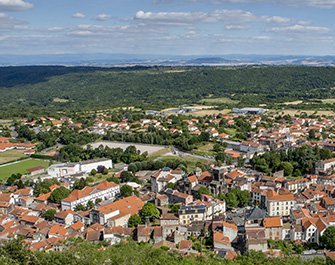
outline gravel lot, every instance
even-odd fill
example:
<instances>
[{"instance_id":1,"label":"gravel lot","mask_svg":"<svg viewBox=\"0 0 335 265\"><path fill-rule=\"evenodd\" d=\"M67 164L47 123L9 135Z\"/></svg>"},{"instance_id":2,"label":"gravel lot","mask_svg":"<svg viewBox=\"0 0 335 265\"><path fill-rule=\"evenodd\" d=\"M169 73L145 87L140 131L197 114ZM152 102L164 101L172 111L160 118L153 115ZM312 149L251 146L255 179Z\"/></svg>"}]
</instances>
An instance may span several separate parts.
<instances>
[{"instance_id":1,"label":"gravel lot","mask_svg":"<svg viewBox=\"0 0 335 265\"><path fill-rule=\"evenodd\" d=\"M91 144L92 147L95 148L99 147L100 145L107 146L111 148L121 148L124 150L129 146L133 145L134 146L139 150L142 152L140 153L147 151L149 155L150 154L157 152L164 149L167 149L168 147L157 145L152 145L133 143L114 142L104 141L100 141L102 142L99 142Z\"/></svg>"}]
</instances>

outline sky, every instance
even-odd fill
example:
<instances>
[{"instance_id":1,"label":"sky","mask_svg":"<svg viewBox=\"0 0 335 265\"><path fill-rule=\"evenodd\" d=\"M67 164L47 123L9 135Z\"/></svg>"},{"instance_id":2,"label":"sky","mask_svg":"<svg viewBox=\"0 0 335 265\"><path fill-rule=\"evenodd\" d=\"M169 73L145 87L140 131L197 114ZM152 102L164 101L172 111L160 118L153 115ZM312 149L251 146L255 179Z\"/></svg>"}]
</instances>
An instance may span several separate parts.
<instances>
[{"instance_id":1,"label":"sky","mask_svg":"<svg viewBox=\"0 0 335 265\"><path fill-rule=\"evenodd\" d=\"M335 0L0 0L0 55L11 55L104 53L176 55L270 54L287 55L335 55Z\"/></svg>"}]
</instances>

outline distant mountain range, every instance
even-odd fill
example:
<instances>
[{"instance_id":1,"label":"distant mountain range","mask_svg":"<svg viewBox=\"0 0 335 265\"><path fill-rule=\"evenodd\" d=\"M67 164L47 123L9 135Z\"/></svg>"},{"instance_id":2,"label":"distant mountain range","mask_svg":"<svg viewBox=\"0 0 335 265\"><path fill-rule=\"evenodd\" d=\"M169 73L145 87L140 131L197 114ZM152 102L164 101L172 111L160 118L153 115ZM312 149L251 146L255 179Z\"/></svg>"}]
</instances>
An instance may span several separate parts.
<instances>
[{"instance_id":1,"label":"distant mountain range","mask_svg":"<svg viewBox=\"0 0 335 265\"><path fill-rule=\"evenodd\" d=\"M179 56L157 55L142 55L120 54L61 54L57 55L0 55L0 66L42 65L60 65L83 66L100 66L104 67L121 66L141 65L148 66L156 65L171 66L207 66L211 65L216 66L221 66L266 65L300 65L323 66L335 66L335 56L301 56L279 55L234 55L212 56Z\"/></svg>"}]
</instances>

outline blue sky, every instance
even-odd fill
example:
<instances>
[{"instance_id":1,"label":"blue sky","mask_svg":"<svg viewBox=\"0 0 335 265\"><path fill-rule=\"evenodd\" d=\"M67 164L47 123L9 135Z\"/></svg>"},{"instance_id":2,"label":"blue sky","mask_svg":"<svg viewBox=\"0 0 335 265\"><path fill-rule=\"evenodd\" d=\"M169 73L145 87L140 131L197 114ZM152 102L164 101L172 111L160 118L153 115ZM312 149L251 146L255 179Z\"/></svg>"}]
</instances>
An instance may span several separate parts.
<instances>
[{"instance_id":1,"label":"blue sky","mask_svg":"<svg viewBox=\"0 0 335 265\"><path fill-rule=\"evenodd\" d=\"M0 54L52 54L75 53L116 53L139 54L190 55L258 54L321 55L335 55L335 0L0 0Z\"/></svg>"}]
</instances>

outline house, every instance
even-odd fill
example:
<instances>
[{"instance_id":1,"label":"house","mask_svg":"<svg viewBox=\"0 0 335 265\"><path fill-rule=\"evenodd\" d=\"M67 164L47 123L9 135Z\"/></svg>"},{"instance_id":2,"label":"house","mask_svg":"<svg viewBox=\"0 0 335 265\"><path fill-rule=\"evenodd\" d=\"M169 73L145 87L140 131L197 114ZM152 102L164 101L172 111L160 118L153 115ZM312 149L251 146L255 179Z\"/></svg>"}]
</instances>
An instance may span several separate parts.
<instances>
[{"instance_id":1,"label":"house","mask_svg":"<svg viewBox=\"0 0 335 265\"><path fill-rule=\"evenodd\" d=\"M245 240L244 238L245 246L245 250L248 251L252 250L264 252L268 250L268 244L267 239L265 233L265 229L264 227L256 226L252 226L248 227L245 227Z\"/></svg>"},{"instance_id":2,"label":"house","mask_svg":"<svg viewBox=\"0 0 335 265\"><path fill-rule=\"evenodd\" d=\"M290 210L294 207L295 203L295 199L294 195L289 192L284 191L282 192L277 192L273 190L268 190L266 194L266 208L269 215L270 216L289 216L290 214Z\"/></svg>"},{"instance_id":3,"label":"house","mask_svg":"<svg viewBox=\"0 0 335 265\"><path fill-rule=\"evenodd\" d=\"M275 217L270 217L264 218L263 223L263 225L265 229L265 236L267 239L280 240L282 239L282 231L283 225L281 217L277 216Z\"/></svg>"},{"instance_id":4,"label":"house","mask_svg":"<svg viewBox=\"0 0 335 265\"><path fill-rule=\"evenodd\" d=\"M334 169L335 167L335 158L331 158L333 159L323 160L315 163L315 169L316 173L323 172L327 172Z\"/></svg>"},{"instance_id":5,"label":"house","mask_svg":"<svg viewBox=\"0 0 335 265\"><path fill-rule=\"evenodd\" d=\"M138 214L141 209L143 208L144 204L141 199L135 196L132 196L101 206L96 209L93 209L90 213L90 218L92 223L98 223L102 225L106 225L110 227L127 227L129 218L133 215Z\"/></svg>"},{"instance_id":6,"label":"house","mask_svg":"<svg viewBox=\"0 0 335 265\"><path fill-rule=\"evenodd\" d=\"M179 221L181 225L188 225L192 223L192 222L201 221L205 221L206 219L206 207L204 204L200 204L198 205L194 205L182 206L179 211Z\"/></svg>"},{"instance_id":7,"label":"house","mask_svg":"<svg viewBox=\"0 0 335 265\"><path fill-rule=\"evenodd\" d=\"M192 250L193 243L192 240L181 240L179 243L179 247L178 247L179 249L187 252L191 250Z\"/></svg>"},{"instance_id":8,"label":"house","mask_svg":"<svg viewBox=\"0 0 335 265\"><path fill-rule=\"evenodd\" d=\"M155 172L150 178L151 182L151 191L156 193L161 192L164 188L165 190L166 185L170 183L174 184L175 183L179 180L181 180L184 174L183 171L179 170L171 170L171 169L167 167Z\"/></svg>"},{"instance_id":9,"label":"house","mask_svg":"<svg viewBox=\"0 0 335 265\"><path fill-rule=\"evenodd\" d=\"M160 226L153 226L139 225L138 224L136 237L138 242L151 242L155 244L156 244L163 241L164 240L162 227Z\"/></svg>"},{"instance_id":10,"label":"house","mask_svg":"<svg viewBox=\"0 0 335 265\"><path fill-rule=\"evenodd\" d=\"M167 214L162 214L160 218L160 225L163 226L173 226L177 227L179 224L179 219L177 215L172 213L165 213Z\"/></svg>"},{"instance_id":11,"label":"house","mask_svg":"<svg viewBox=\"0 0 335 265\"><path fill-rule=\"evenodd\" d=\"M165 192L169 199L169 203L172 204L180 203L186 205L187 205L193 202L193 196L188 194L177 191L178 190L167 189Z\"/></svg>"},{"instance_id":12,"label":"house","mask_svg":"<svg viewBox=\"0 0 335 265\"><path fill-rule=\"evenodd\" d=\"M73 190L68 197L61 201L61 206L62 210L68 210L66 209L74 210L76 206L80 204L85 206L90 201L94 202L98 199L105 200L114 199L120 192L120 185L107 181L103 181L96 185L91 187L86 187L81 190Z\"/></svg>"},{"instance_id":13,"label":"house","mask_svg":"<svg viewBox=\"0 0 335 265\"><path fill-rule=\"evenodd\" d=\"M75 212L71 210L66 210L59 212L55 214L55 220L57 223L64 224L67 226L71 225L74 221L74 214Z\"/></svg>"},{"instance_id":14,"label":"house","mask_svg":"<svg viewBox=\"0 0 335 265\"><path fill-rule=\"evenodd\" d=\"M103 239L108 242L112 245L121 243L122 241L128 237L132 237L134 233L134 229L133 228L119 227L111 227L113 228L107 227L109 228L105 228L103 234Z\"/></svg>"},{"instance_id":15,"label":"house","mask_svg":"<svg viewBox=\"0 0 335 265\"><path fill-rule=\"evenodd\" d=\"M236 225L232 223L224 222L223 223L223 234L227 237L228 237L230 242L233 242L236 238L238 233L238 229Z\"/></svg>"},{"instance_id":16,"label":"house","mask_svg":"<svg viewBox=\"0 0 335 265\"><path fill-rule=\"evenodd\" d=\"M335 208L335 199L330 197L323 197L321 200L321 206L325 208L326 210L330 212L334 212Z\"/></svg>"},{"instance_id":17,"label":"house","mask_svg":"<svg viewBox=\"0 0 335 265\"><path fill-rule=\"evenodd\" d=\"M44 167L40 166L36 166L38 167L35 167L27 169L27 170L31 176L33 176L37 175L42 174L46 171Z\"/></svg>"},{"instance_id":18,"label":"house","mask_svg":"<svg viewBox=\"0 0 335 265\"><path fill-rule=\"evenodd\" d=\"M222 232L214 231L213 234L213 245L215 250L223 249L232 250L233 250L230 239Z\"/></svg>"}]
</instances>

